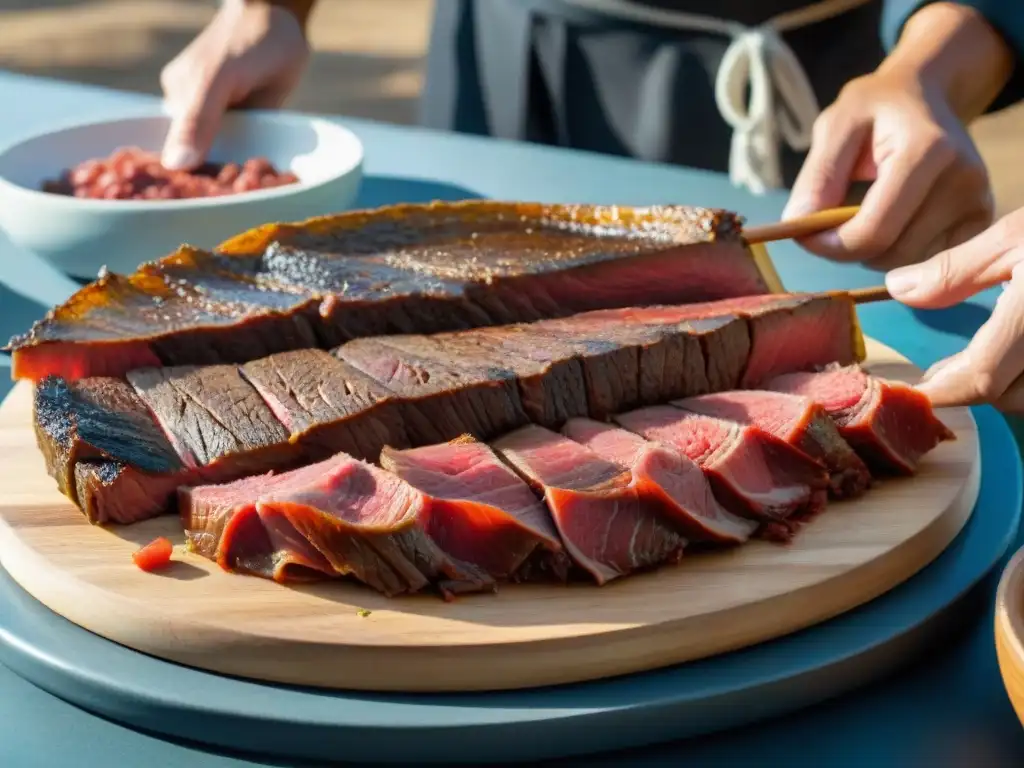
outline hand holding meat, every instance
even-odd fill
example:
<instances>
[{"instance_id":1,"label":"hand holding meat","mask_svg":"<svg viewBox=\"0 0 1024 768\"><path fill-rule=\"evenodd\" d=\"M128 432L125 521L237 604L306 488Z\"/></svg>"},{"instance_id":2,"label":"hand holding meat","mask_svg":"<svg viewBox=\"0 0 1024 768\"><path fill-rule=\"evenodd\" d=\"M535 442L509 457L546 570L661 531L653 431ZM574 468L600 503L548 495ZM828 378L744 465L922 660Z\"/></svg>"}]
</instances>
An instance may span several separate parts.
<instances>
[{"instance_id":1,"label":"hand holding meat","mask_svg":"<svg viewBox=\"0 0 1024 768\"><path fill-rule=\"evenodd\" d=\"M191 170L202 163L217 134L223 114L231 107L275 108L280 106L298 82L310 55L303 27L304 18L292 10L265 2L226 0L212 21L160 74L166 103L172 114L172 122L163 152L162 162L169 169Z\"/></svg>"},{"instance_id":2,"label":"hand holding meat","mask_svg":"<svg viewBox=\"0 0 1024 768\"><path fill-rule=\"evenodd\" d=\"M929 396L935 406L970 405L988 402L1007 412L1024 412L1024 298L1024 209L1019 209L1000 220L984 232L959 246L941 252L924 263L895 270L887 276L887 286L895 299L911 306L925 308L943 308L962 301L982 290L1003 283L1004 289L989 320L984 324L964 350L938 363L927 371L919 389Z\"/></svg>"},{"instance_id":3,"label":"hand holding meat","mask_svg":"<svg viewBox=\"0 0 1024 768\"><path fill-rule=\"evenodd\" d=\"M838 229L800 241L803 246L815 254L839 261L863 261L878 269L890 269L921 260L971 238L991 223L993 205L986 169L963 124L982 113L1005 86L1012 70L1012 54L997 32L974 10L949 3L931 3L910 19L895 50L873 74L851 81L816 122L811 150L795 185L784 217L788 218L843 204L853 181L873 181L857 215Z\"/></svg>"}]
</instances>

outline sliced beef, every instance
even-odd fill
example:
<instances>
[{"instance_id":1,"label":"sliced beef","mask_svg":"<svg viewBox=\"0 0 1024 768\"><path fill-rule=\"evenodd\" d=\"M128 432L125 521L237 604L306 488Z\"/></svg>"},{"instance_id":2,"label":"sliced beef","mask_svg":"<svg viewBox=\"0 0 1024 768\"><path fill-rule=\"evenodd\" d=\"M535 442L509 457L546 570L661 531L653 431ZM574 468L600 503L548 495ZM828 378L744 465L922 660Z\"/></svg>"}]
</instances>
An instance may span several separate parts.
<instances>
[{"instance_id":1,"label":"sliced beef","mask_svg":"<svg viewBox=\"0 0 1024 768\"><path fill-rule=\"evenodd\" d=\"M836 498L850 498L862 495L869 487L871 478L868 468L847 442L841 437L835 425L823 408L807 398L774 391L744 390L709 394L682 400L673 401L672 405L694 412L760 428L807 454L825 465L830 474L830 494Z\"/></svg>"},{"instance_id":2,"label":"sliced beef","mask_svg":"<svg viewBox=\"0 0 1024 768\"><path fill-rule=\"evenodd\" d=\"M300 446L304 455L314 461L324 458L343 451L355 458L376 461L383 446L405 447L409 445L398 398L378 382L358 369L321 350L296 350L271 356L245 364L241 370L242 376L254 387L277 419L290 434L290 440Z\"/></svg>"},{"instance_id":3,"label":"sliced beef","mask_svg":"<svg viewBox=\"0 0 1024 768\"><path fill-rule=\"evenodd\" d=\"M591 416L600 417L637 404L640 399L638 374L639 368L639 351L637 345L625 345L606 340L588 338L544 328L531 324L482 329L477 333L506 349L524 355L534 355L532 359L543 358L554 364L575 360L582 371L587 411ZM573 404L578 405L578 399L574 399Z\"/></svg>"},{"instance_id":4,"label":"sliced beef","mask_svg":"<svg viewBox=\"0 0 1024 768\"><path fill-rule=\"evenodd\" d=\"M58 377L47 377L34 388L33 413L37 443L45 459L48 472L57 482L59 489L73 501L80 503L74 469L80 461L89 459L114 460L147 474L175 474L184 470L183 464L142 400L123 380L106 377L97 377L69 383ZM102 514L94 521L105 522L108 518Z\"/></svg>"},{"instance_id":5,"label":"sliced beef","mask_svg":"<svg viewBox=\"0 0 1024 768\"><path fill-rule=\"evenodd\" d=\"M915 472L922 457L942 442L955 439L955 434L939 420L926 396L905 384L871 376L859 366L832 365L822 372L805 372L782 375L767 381L764 386L769 389L808 398L823 407L834 420L842 436L876 473L909 475Z\"/></svg>"},{"instance_id":6,"label":"sliced beef","mask_svg":"<svg viewBox=\"0 0 1024 768\"><path fill-rule=\"evenodd\" d=\"M381 466L393 473L423 494L430 538L443 550L459 560L473 564L498 579L535 578L546 574L564 580L570 564L550 515L538 496L485 444L468 437L447 443L407 450L384 449L380 458Z\"/></svg>"},{"instance_id":7,"label":"sliced beef","mask_svg":"<svg viewBox=\"0 0 1024 768\"><path fill-rule=\"evenodd\" d=\"M240 235L211 253L187 247L126 277L108 274L82 289L11 343L14 377L38 380L52 373L71 379L96 375L120 375L138 366L240 363L289 349L336 346L346 340L369 335L436 332L561 316L585 310L641 304L711 300L773 291L741 237L737 217L722 211L674 206L641 209L471 201L399 206L347 213L296 225L268 225Z\"/></svg>"},{"instance_id":8,"label":"sliced beef","mask_svg":"<svg viewBox=\"0 0 1024 768\"><path fill-rule=\"evenodd\" d=\"M155 416L185 466L191 468L208 466L215 462L228 463L237 468L236 477L246 473L286 468L302 458L297 446L289 441L289 434L257 392L241 375L236 366L196 366L139 369L129 372L128 380Z\"/></svg>"},{"instance_id":9,"label":"sliced beef","mask_svg":"<svg viewBox=\"0 0 1024 768\"><path fill-rule=\"evenodd\" d=\"M635 384L628 390L630 398L617 402L602 403L592 409L595 416L601 417L643 404L660 403L672 398L709 391L700 336L689 329L607 323L595 324L576 321L573 317L563 320L548 321L535 324L537 328L563 340L572 339L577 343L608 346L625 350L634 350L631 360L636 365L630 373L635 376Z\"/></svg>"},{"instance_id":10,"label":"sliced beef","mask_svg":"<svg viewBox=\"0 0 1024 768\"><path fill-rule=\"evenodd\" d=\"M486 361L463 359L456 362L442 344L427 336L394 336L354 340L335 351L339 358L367 374L402 400L406 431L414 445L425 445L452 440L464 434L470 434L480 439L487 439L525 424L528 420L520 401L514 375L510 370L490 367Z\"/></svg>"},{"instance_id":11,"label":"sliced beef","mask_svg":"<svg viewBox=\"0 0 1024 768\"><path fill-rule=\"evenodd\" d=\"M509 372L503 375L514 376L523 410L530 421L551 428L561 425L566 419L588 413L586 380L583 367L570 346L559 342L551 343L535 338L524 343L518 330L521 326L504 326L496 329L482 329L449 334L440 334L432 337L456 365L460 361L469 361L479 366Z\"/></svg>"},{"instance_id":12,"label":"sliced beef","mask_svg":"<svg viewBox=\"0 0 1024 768\"><path fill-rule=\"evenodd\" d=\"M748 539L758 525L754 522L738 517L726 511L714 497L709 482L698 465L678 451L661 444L652 443L629 431L589 419L578 418L567 421L562 431L570 439L585 446L600 457L630 471L644 496L656 500L663 515L675 525L689 540L740 543Z\"/></svg>"},{"instance_id":13,"label":"sliced beef","mask_svg":"<svg viewBox=\"0 0 1024 768\"><path fill-rule=\"evenodd\" d=\"M825 294L800 294L745 296L727 300L686 305L637 307L599 311L572 318L577 322L634 323L643 325L672 326L681 323L712 322L712 328L731 316L743 320L747 326L748 346L738 334L727 340L716 339L717 347L705 350L705 359L717 369L707 373L711 391L753 387L777 374L816 369L830 363L850 364L863 360L865 352L863 337L857 320L855 303L849 295L837 292ZM736 370L743 371L736 380Z\"/></svg>"},{"instance_id":14,"label":"sliced beef","mask_svg":"<svg viewBox=\"0 0 1024 768\"><path fill-rule=\"evenodd\" d=\"M97 524L129 524L161 515L173 507L176 491L179 485L197 481L196 474L187 470L162 474L149 474L123 462L98 458L78 461L73 468L74 489L65 492L69 497L73 497L89 522Z\"/></svg>"},{"instance_id":15,"label":"sliced beef","mask_svg":"<svg viewBox=\"0 0 1024 768\"><path fill-rule=\"evenodd\" d=\"M585 447L559 434L535 425L530 425L504 436L491 445L531 486L543 494L567 550L575 562L600 585L636 570L676 560L681 556L687 541L662 519L655 507L640 489L629 471L600 457Z\"/></svg>"},{"instance_id":16,"label":"sliced beef","mask_svg":"<svg viewBox=\"0 0 1024 768\"><path fill-rule=\"evenodd\" d=\"M798 512L809 515L821 510L827 498L828 475L823 466L783 441L755 427L693 413L666 405L655 406L617 415L614 420L626 429L651 440L672 446L697 463L707 475L716 498L732 513L751 519L772 521L783 520Z\"/></svg>"},{"instance_id":17,"label":"sliced beef","mask_svg":"<svg viewBox=\"0 0 1024 768\"><path fill-rule=\"evenodd\" d=\"M429 536L424 496L394 475L341 453L324 461L282 474L250 477L224 485L180 489L179 504L188 541L194 550L220 563L224 568L283 581L308 577L316 573L351 576L389 596L419 591L433 584L445 594L493 590L495 582L478 568L448 556Z\"/></svg>"}]
</instances>

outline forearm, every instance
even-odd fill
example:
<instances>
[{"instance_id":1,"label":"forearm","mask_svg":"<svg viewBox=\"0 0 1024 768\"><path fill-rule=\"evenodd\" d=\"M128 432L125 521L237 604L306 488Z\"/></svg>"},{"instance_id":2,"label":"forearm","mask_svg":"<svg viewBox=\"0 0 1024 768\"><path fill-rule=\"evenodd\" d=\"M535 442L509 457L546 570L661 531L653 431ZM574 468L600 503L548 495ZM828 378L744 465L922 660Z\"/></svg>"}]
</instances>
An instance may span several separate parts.
<instances>
[{"instance_id":1,"label":"forearm","mask_svg":"<svg viewBox=\"0 0 1024 768\"><path fill-rule=\"evenodd\" d=\"M969 121L984 113L1008 83L1014 70L1015 55L1005 40L977 10L964 4L945 2L927 3L914 13L903 26L898 41L880 69L904 73L919 80L925 87L940 89L955 112L962 120Z\"/></svg>"}]
</instances>

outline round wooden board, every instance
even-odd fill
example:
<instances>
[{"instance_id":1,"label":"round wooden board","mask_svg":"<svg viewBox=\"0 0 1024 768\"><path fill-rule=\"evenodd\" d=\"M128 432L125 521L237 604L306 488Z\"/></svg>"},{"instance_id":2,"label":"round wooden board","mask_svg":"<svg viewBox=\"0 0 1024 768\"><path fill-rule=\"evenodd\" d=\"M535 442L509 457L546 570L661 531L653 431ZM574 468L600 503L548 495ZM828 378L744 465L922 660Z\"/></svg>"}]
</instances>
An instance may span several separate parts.
<instances>
[{"instance_id":1,"label":"round wooden board","mask_svg":"<svg viewBox=\"0 0 1024 768\"><path fill-rule=\"evenodd\" d=\"M938 447L924 459L917 477L881 482L859 501L835 503L786 546L757 541L727 552L690 556L679 565L597 586L507 585L496 595L464 596L449 604L427 594L390 600L360 585L341 582L285 587L269 581L224 573L205 559L176 547L177 563L162 573L143 573L132 564L131 553L142 543L162 534L181 544L183 537L175 516L114 529L91 526L55 486L36 447L31 422L31 388L20 383L0 408L0 563L27 592L65 618L108 639L152 655L207 670L266 681L344 689L391 691L472 691L510 689L584 681L667 666L756 644L832 618L892 589L938 557L969 519L979 489L980 465L976 425L968 409L947 409L938 414L959 438ZM867 367L880 376L913 382L920 372L894 350L869 339Z\"/></svg>"}]
</instances>

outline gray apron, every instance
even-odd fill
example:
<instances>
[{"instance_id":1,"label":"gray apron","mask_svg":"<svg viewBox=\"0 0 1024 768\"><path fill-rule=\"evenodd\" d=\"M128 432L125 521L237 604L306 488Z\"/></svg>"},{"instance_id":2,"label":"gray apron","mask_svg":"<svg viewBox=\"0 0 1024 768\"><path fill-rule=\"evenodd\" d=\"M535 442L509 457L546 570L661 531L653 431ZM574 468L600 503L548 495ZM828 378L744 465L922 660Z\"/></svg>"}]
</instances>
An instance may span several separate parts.
<instances>
[{"instance_id":1,"label":"gray apron","mask_svg":"<svg viewBox=\"0 0 1024 768\"><path fill-rule=\"evenodd\" d=\"M420 109L421 124L435 128L581 149L718 171L729 171L734 131L716 102L716 77L732 41L728 35L709 31L678 29L594 10L590 3L559 0L437 0ZM874 70L885 55L880 41L881 1L877 0L780 34L801 65L818 104L831 104L846 81ZM807 6L809 0L680 0L673 2L649 0L638 5L712 16L750 26ZM806 146L791 147L782 141L777 159L781 178L770 186L791 185L805 156Z\"/></svg>"}]
</instances>

